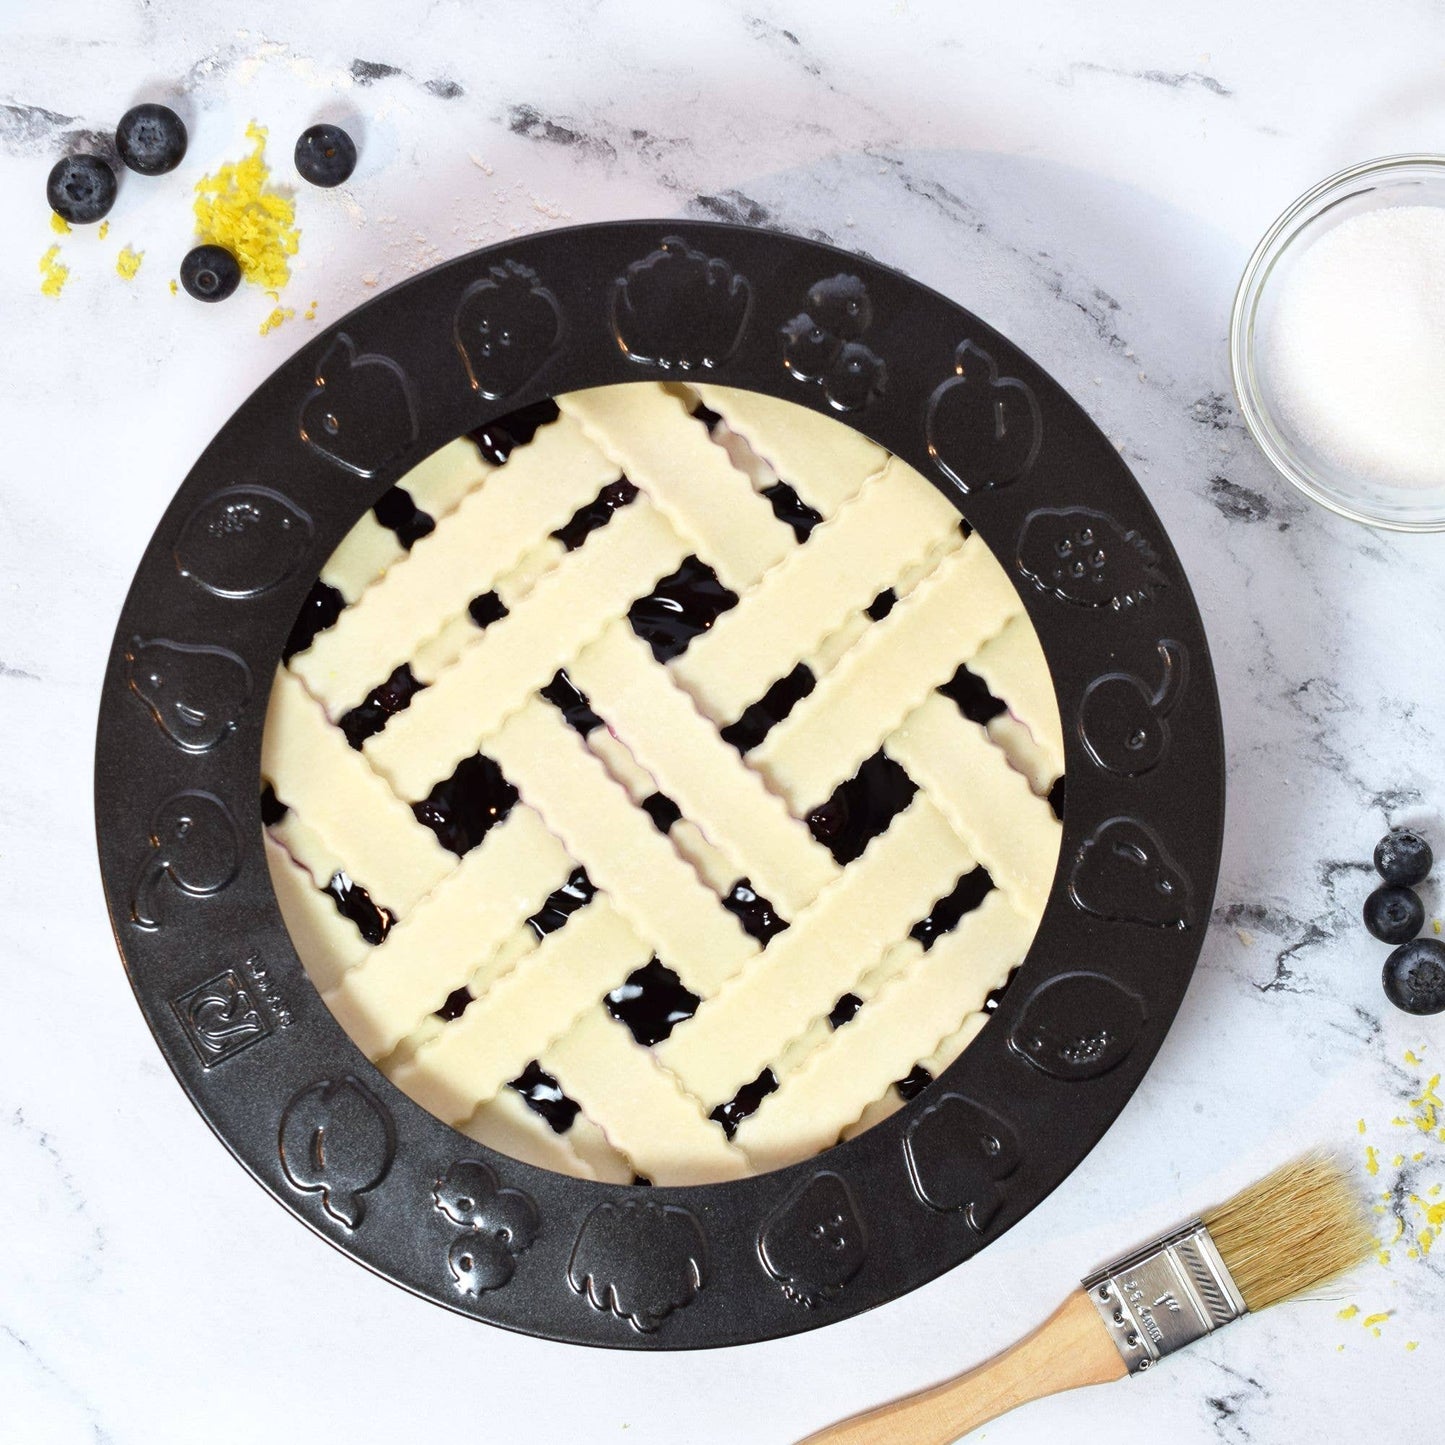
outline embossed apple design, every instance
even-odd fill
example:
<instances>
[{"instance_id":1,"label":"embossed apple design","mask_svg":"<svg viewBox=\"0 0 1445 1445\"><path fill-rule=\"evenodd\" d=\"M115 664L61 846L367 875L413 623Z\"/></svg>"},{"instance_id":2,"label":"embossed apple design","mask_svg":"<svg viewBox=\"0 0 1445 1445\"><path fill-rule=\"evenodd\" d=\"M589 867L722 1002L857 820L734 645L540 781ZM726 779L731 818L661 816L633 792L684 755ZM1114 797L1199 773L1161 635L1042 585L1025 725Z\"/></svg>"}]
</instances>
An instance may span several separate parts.
<instances>
[{"instance_id":1,"label":"embossed apple design","mask_svg":"<svg viewBox=\"0 0 1445 1445\"><path fill-rule=\"evenodd\" d=\"M226 649L201 645L179 644L160 639L148 642L136 637L125 651L129 687L150 712L157 724L183 749L194 754L208 751L232 733L251 692L251 673L244 662Z\"/></svg>"},{"instance_id":2,"label":"embossed apple design","mask_svg":"<svg viewBox=\"0 0 1445 1445\"><path fill-rule=\"evenodd\" d=\"M513 1276L516 1257L532 1244L538 1229L538 1214L530 1197L520 1191L499 1186L495 1173L481 1161L465 1160L454 1163L432 1192L436 1208L466 1230L453 1241L448 1253L448 1264L459 1290L472 1296L504 1286Z\"/></svg>"},{"instance_id":3,"label":"embossed apple design","mask_svg":"<svg viewBox=\"0 0 1445 1445\"><path fill-rule=\"evenodd\" d=\"M1153 548L1136 532L1124 529L1108 515L1090 508L1079 507L1068 509L1039 509L1030 514L1020 535L1016 558L1021 573L1061 600L1087 607L1109 606L1119 611L1144 604L1167 583Z\"/></svg>"},{"instance_id":4,"label":"embossed apple design","mask_svg":"<svg viewBox=\"0 0 1445 1445\"><path fill-rule=\"evenodd\" d=\"M554 296L540 284L536 272L511 260L490 268L487 276L466 288L454 317L453 336L473 389L488 399L500 399L518 390L539 373L561 336L561 314Z\"/></svg>"},{"instance_id":5,"label":"embossed apple design","mask_svg":"<svg viewBox=\"0 0 1445 1445\"><path fill-rule=\"evenodd\" d=\"M1079 732L1088 751L1100 766L1124 776L1139 776L1156 766L1169 747L1170 731L1167 716L1173 710L1186 680L1186 654L1181 643L1162 639L1157 647L1164 666L1160 686L1151 693L1144 681L1129 673L1111 672L1088 684L1080 705Z\"/></svg>"},{"instance_id":6,"label":"embossed apple design","mask_svg":"<svg viewBox=\"0 0 1445 1445\"><path fill-rule=\"evenodd\" d=\"M676 235L664 238L660 249L630 266L626 275L614 284L610 305L614 332L621 349L634 361L683 372L712 367L729 358L740 343L752 306L752 286L722 258L709 257Z\"/></svg>"},{"instance_id":7,"label":"embossed apple design","mask_svg":"<svg viewBox=\"0 0 1445 1445\"><path fill-rule=\"evenodd\" d=\"M568 1283L598 1311L609 1311L644 1334L654 1332L668 1314L687 1305L704 1283L706 1253L702 1233L692 1214L678 1206L654 1204L651 1200L600 1204L584 1222L568 1266Z\"/></svg>"},{"instance_id":8,"label":"embossed apple design","mask_svg":"<svg viewBox=\"0 0 1445 1445\"><path fill-rule=\"evenodd\" d=\"M1078 907L1101 918L1183 929L1192 921L1187 881L1153 832L1138 819L1119 817L1105 822L1079 847L1068 889Z\"/></svg>"},{"instance_id":9,"label":"embossed apple design","mask_svg":"<svg viewBox=\"0 0 1445 1445\"><path fill-rule=\"evenodd\" d=\"M1041 411L1031 388L1017 378L999 376L994 358L972 341L964 341L955 352L955 375L941 383L930 396L925 425L928 449L936 464L965 492L1003 487L1021 478L1035 461L1042 439Z\"/></svg>"},{"instance_id":10,"label":"embossed apple design","mask_svg":"<svg viewBox=\"0 0 1445 1445\"><path fill-rule=\"evenodd\" d=\"M198 897L213 894L228 885L238 868L238 842L234 821L219 799L205 792L189 791L174 795L162 803L150 823L149 847L136 872L131 895L131 919L137 927L149 931L160 927L157 890L167 880L181 891Z\"/></svg>"},{"instance_id":11,"label":"embossed apple design","mask_svg":"<svg viewBox=\"0 0 1445 1445\"><path fill-rule=\"evenodd\" d=\"M309 517L284 496L268 488L246 486L225 489L206 499L188 518L174 544L173 552L178 572L215 595L233 598L256 597L288 578L310 545L313 527Z\"/></svg>"},{"instance_id":12,"label":"embossed apple design","mask_svg":"<svg viewBox=\"0 0 1445 1445\"><path fill-rule=\"evenodd\" d=\"M359 353L350 337L341 333L318 362L313 385L302 402L299 424L301 440L322 456L361 477L370 478L407 451L418 436L415 407L405 375L393 359L379 354Z\"/></svg>"},{"instance_id":13,"label":"embossed apple design","mask_svg":"<svg viewBox=\"0 0 1445 1445\"><path fill-rule=\"evenodd\" d=\"M288 1180L300 1190L321 1193L325 1211L352 1230L360 1226L365 1210L361 1195L380 1182L389 1168L395 1145L393 1125L389 1116L357 1080L347 1077L335 1082L323 1079L294 1097L282 1117L279 1139L280 1158Z\"/></svg>"},{"instance_id":14,"label":"embossed apple design","mask_svg":"<svg viewBox=\"0 0 1445 1445\"><path fill-rule=\"evenodd\" d=\"M867 1252L866 1234L852 1197L842 1179L830 1171L822 1171L789 1197L765 1223L759 1242L760 1255L768 1272L780 1283L788 1299L809 1309L837 1295L862 1266Z\"/></svg>"}]
</instances>

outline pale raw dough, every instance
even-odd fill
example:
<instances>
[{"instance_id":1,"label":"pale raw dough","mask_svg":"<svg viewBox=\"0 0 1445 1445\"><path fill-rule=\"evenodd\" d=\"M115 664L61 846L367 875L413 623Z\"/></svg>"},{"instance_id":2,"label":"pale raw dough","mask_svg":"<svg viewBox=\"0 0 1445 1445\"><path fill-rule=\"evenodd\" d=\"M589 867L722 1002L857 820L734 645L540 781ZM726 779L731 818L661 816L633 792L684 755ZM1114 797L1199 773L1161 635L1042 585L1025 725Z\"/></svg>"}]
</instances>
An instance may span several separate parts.
<instances>
[{"instance_id":1,"label":"pale raw dough","mask_svg":"<svg viewBox=\"0 0 1445 1445\"><path fill-rule=\"evenodd\" d=\"M722 387L637 384L560 396L560 416L496 468L465 437L431 456L400 483L438 525L408 550L368 512L321 571L347 604L337 621L277 674L263 748L263 776L287 811L270 826L266 852L288 930L318 989L357 1045L408 1094L474 1139L549 1169L612 1182L701 1183L777 1168L849 1138L902 1106L895 1080L947 1067L986 1023L985 1002L1025 956L1050 891L1062 830L1045 797L1063 771L1063 739L1051 680L1036 635L1005 572L936 487L848 427L786 402ZM702 558L739 600L674 659L660 665L626 620L631 605L690 557ZM841 866L808 828L808 816L880 749L919 789L855 860ZM521 798L459 859L411 807L477 751L493 761ZM645 1048L607 1008L606 996L656 958L699 1000L665 1040ZM816 684L746 756L719 734L802 663ZM339 722L405 662L422 690L357 750ZM986 867L995 887L927 949L909 933L966 873ZM551 534L623 476L639 491L571 553ZM981 727L940 691L963 662L1009 709ZM365 889L391 926L373 947L324 891L337 878ZM579 1112L559 1130L509 1084L535 1063ZM763 947L724 905L743 880L789 923ZM606 725L583 737L540 692L563 669ZM595 893L545 935L527 923L582 868ZM769 503L780 480L823 519L802 544ZM712 1113L769 1071L776 1084L729 1135ZM664 834L641 805L657 793L681 811ZM490 591L507 613L481 629L467 607ZM845 994L858 1002L851 1020L828 1022ZM690 412L700 403L722 418L711 433ZM464 988L472 999L455 1018L439 1013ZM892 609L875 622L868 607L889 591Z\"/></svg>"}]
</instances>

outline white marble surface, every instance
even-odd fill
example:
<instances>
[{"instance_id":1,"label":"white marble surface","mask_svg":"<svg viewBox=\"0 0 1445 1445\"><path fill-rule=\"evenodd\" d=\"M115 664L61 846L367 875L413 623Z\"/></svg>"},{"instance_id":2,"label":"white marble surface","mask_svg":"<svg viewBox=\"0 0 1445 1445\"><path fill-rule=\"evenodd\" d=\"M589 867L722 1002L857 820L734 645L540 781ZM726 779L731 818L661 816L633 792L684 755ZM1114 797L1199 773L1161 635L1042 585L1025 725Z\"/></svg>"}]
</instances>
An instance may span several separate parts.
<instances>
[{"instance_id":1,"label":"white marble surface","mask_svg":"<svg viewBox=\"0 0 1445 1445\"><path fill-rule=\"evenodd\" d=\"M22 1443L442 1439L786 1444L829 1419L957 1370L1029 1328L1091 1265L1315 1140L1381 1148L1380 1190L1396 1183L1395 1152L1427 1151L1405 1186L1445 1181L1445 1144L1391 1126L1422 1078L1445 1058L1445 1017L1414 1021L1389 1009L1377 983L1382 950L1357 923L1370 847L1389 821L1416 820L1445 842L1444 541L1374 535L1299 502L1249 445L1231 408L1224 343L1231 288L1257 235L1293 195L1339 166L1386 151L1445 148L1445 14L1436 0L1389 0L1364 11L1344 0L1110 5L1106 24L1075 4L529 4L313 7L107 0L48 6L0 2L0 103L0 238L4 327L0 733L9 768L0 815L0 1018L0 1439ZM137 559L171 491L235 403L309 334L299 310L315 297L320 325L421 266L535 226L638 215L739 217L825 237L897 265L979 311L1055 372L1117 441L1159 508L1194 580L1219 665L1230 751L1230 819L1217 912L1196 981L1154 1070L1105 1142L1053 1198L978 1260L889 1307L811 1335L719 1354L668 1357L584 1351L508 1336L411 1298L326 1248L246 1180L171 1080L134 1006L108 931L93 854L89 777L98 686L116 612ZM1406 1258L1406 1241L1335 1297L1243 1322L1143 1380L1041 1404L987 1430L995 1442L1156 1437L1275 1445L1404 1435L1440 1418L1445 1246L1426 1262ZM257 293L205 310L167 290L190 233L186 188L200 171L241 152L249 118L269 124L278 157L313 118L339 118L362 140L361 169L342 192L298 196L304 239L288 299L299 318L263 338ZM41 188L66 130L111 125L126 105L177 91L193 131L189 162L167 181L126 183L106 241L78 233L62 243L72 277L59 301L39 295L35 260L51 241ZM122 243L146 252L133 283L113 272ZM1378 1338L1336 1310L1390 1311ZM399 72L362 83L357 58Z\"/></svg>"}]
</instances>

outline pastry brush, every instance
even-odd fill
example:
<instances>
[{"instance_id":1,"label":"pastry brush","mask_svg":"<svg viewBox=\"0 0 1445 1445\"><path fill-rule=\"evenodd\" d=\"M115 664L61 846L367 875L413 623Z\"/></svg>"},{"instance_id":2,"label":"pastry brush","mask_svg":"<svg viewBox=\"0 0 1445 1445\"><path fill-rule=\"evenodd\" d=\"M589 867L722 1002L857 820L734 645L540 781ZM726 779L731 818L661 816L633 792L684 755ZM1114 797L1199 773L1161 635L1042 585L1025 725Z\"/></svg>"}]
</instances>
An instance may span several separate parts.
<instances>
[{"instance_id":1,"label":"pastry brush","mask_svg":"<svg viewBox=\"0 0 1445 1445\"><path fill-rule=\"evenodd\" d=\"M1040 1328L997 1356L960 1376L812 1434L802 1445L944 1445L1027 1402L1072 1388L1104 1383L1149 1370L1164 1357L1242 1316L1318 1287L1362 1262L1373 1248L1373 1229L1359 1194L1339 1164L1329 1156L1311 1155L1283 1166L1212 1211L1093 1273Z\"/></svg>"}]
</instances>

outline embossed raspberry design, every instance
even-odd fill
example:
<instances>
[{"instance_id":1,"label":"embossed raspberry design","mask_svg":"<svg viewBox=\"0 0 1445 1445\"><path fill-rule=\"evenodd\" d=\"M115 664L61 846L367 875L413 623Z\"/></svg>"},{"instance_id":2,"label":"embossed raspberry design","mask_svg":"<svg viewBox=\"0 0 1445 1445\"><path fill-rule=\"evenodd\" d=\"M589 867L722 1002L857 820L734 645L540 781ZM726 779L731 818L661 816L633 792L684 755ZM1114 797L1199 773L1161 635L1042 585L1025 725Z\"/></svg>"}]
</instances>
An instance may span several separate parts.
<instances>
[{"instance_id":1,"label":"embossed raspberry design","mask_svg":"<svg viewBox=\"0 0 1445 1445\"><path fill-rule=\"evenodd\" d=\"M832 407L842 412L862 409L885 391L887 364L860 340L873 320L872 305L862 281L856 276L841 274L815 283L807 292L806 309L781 325L784 364L798 380L821 385Z\"/></svg>"}]
</instances>

